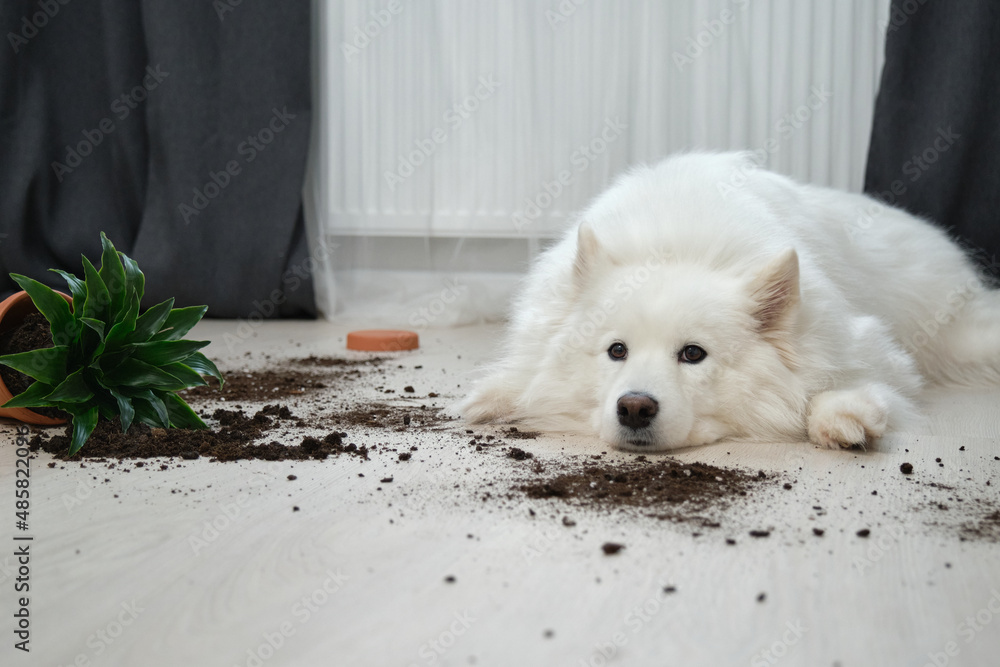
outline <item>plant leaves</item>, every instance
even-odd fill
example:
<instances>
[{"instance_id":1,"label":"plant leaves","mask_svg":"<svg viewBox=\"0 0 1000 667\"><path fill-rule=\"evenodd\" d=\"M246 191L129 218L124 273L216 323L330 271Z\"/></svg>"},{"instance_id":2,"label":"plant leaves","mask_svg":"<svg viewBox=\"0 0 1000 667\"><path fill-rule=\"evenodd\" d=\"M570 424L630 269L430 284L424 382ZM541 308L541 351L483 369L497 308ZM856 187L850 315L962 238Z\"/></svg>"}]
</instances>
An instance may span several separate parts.
<instances>
[{"instance_id":1,"label":"plant leaves","mask_svg":"<svg viewBox=\"0 0 1000 667\"><path fill-rule=\"evenodd\" d=\"M50 384L45 383L37 380L24 391L9 400L1 407L12 408L50 407L50 405L45 399L54 387Z\"/></svg>"},{"instance_id":2,"label":"plant leaves","mask_svg":"<svg viewBox=\"0 0 1000 667\"><path fill-rule=\"evenodd\" d=\"M68 376L59 384L55 388L51 394L46 397L46 400L50 402L67 403L83 403L93 398L94 394L86 381L84 375L85 369L79 369Z\"/></svg>"},{"instance_id":3,"label":"plant leaves","mask_svg":"<svg viewBox=\"0 0 1000 667\"><path fill-rule=\"evenodd\" d=\"M178 308L171 310L166 320L156 334L151 337L151 341L179 340L198 323L207 311L208 306L192 306L183 308Z\"/></svg>"},{"instance_id":4,"label":"plant leaves","mask_svg":"<svg viewBox=\"0 0 1000 667\"><path fill-rule=\"evenodd\" d=\"M49 269L49 271L59 274L66 280L73 298L73 311L76 315L82 313L87 294L85 283L76 276L63 270L55 269Z\"/></svg>"},{"instance_id":5,"label":"plant leaves","mask_svg":"<svg viewBox=\"0 0 1000 667\"><path fill-rule=\"evenodd\" d=\"M148 309L137 319L135 329L129 338L129 342L146 342L150 340L152 336L162 328L171 312L175 300L171 298Z\"/></svg>"},{"instance_id":6,"label":"plant leaves","mask_svg":"<svg viewBox=\"0 0 1000 667\"><path fill-rule=\"evenodd\" d=\"M182 363L174 363L161 366L160 368L174 376L187 387L205 386L207 383L200 374Z\"/></svg>"},{"instance_id":7,"label":"plant leaves","mask_svg":"<svg viewBox=\"0 0 1000 667\"><path fill-rule=\"evenodd\" d=\"M110 321L117 323L121 321L127 311L126 300L128 295L125 271L117 251L103 231L101 233L102 250L100 276L108 291L110 299L109 304L109 311Z\"/></svg>"},{"instance_id":8,"label":"plant leaves","mask_svg":"<svg viewBox=\"0 0 1000 667\"><path fill-rule=\"evenodd\" d=\"M154 427L160 427L165 429L170 427L170 418L165 405L161 399L151 390L147 390L139 393L140 394L134 398L133 403L137 415L142 422Z\"/></svg>"},{"instance_id":9,"label":"plant leaves","mask_svg":"<svg viewBox=\"0 0 1000 667\"><path fill-rule=\"evenodd\" d=\"M87 291L87 296L81 316L109 322L108 311L111 298L107 287L96 269L87 257L82 255L82 262L84 266Z\"/></svg>"},{"instance_id":10,"label":"plant leaves","mask_svg":"<svg viewBox=\"0 0 1000 667\"><path fill-rule=\"evenodd\" d=\"M220 387L224 385L224 378L213 362L200 352L196 352L183 361L183 363L201 375L207 375L216 378L220 383Z\"/></svg>"},{"instance_id":11,"label":"plant leaves","mask_svg":"<svg viewBox=\"0 0 1000 667\"><path fill-rule=\"evenodd\" d=\"M135 411L130 398L110 388L106 388L112 396L116 399L118 406L118 412L120 416L121 425L123 433L127 432L135 416Z\"/></svg>"},{"instance_id":12,"label":"plant leaves","mask_svg":"<svg viewBox=\"0 0 1000 667\"><path fill-rule=\"evenodd\" d=\"M120 320L113 325L104 340L105 346L104 350L113 351L118 349L129 337L134 332L137 320L139 305L137 301L130 301L127 312L123 314Z\"/></svg>"},{"instance_id":13,"label":"plant leaves","mask_svg":"<svg viewBox=\"0 0 1000 667\"><path fill-rule=\"evenodd\" d=\"M134 293L137 301L141 302L144 295L144 275L135 261L123 253L119 252L119 255L123 264L126 278L126 288L129 294Z\"/></svg>"},{"instance_id":14,"label":"plant leaves","mask_svg":"<svg viewBox=\"0 0 1000 667\"><path fill-rule=\"evenodd\" d=\"M98 334L102 342L104 341L105 331L105 323L95 319L81 316L80 321Z\"/></svg>"},{"instance_id":15,"label":"plant leaves","mask_svg":"<svg viewBox=\"0 0 1000 667\"><path fill-rule=\"evenodd\" d=\"M181 362L198 350L210 344L210 341L175 340L177 341L161 341L142 343L138 343L132 346L133 352L132 358L158 366Z\"/></svg>"},{"instance_id":16,"label":"plant leaves","mask_svg":"<svg viewBox=\"0 0 1000 667\"><path fill-rule=\"evenodd\" d=\"M0 356L0 363L8 366L34 379L39 380L54 386L65 379L67 371L66 367L69 349L66 345L47 348L41 348L24 352Z\"/></svg>"},{"instance_id":17,"label":"plant leaves","mask_svg":"<svg viewBox=\"0 0 1000 667\"><path fill-rule=\"evenodd\" d=\"M11 273L11 277L30 297L38 311L48 320L53 340L61 345L66 345L76 338L79 332L79 326L74 318L69 305L65 299L50 288L37 281L22 275Z\"/></svg>"},{"instance_id":18,"label":"plant leaves","mask_svg":"<svg viewBox=\"0 0 1000 667\"><path fill-rule=\"evenodd\" d=\"M68 453L71 456L77 453L89 438L97 424L98 418L98 408L95 406L84 411L74 414L72 439Z\"/></svg>"},{"instance_id":19,"label":"plant leaves","mask_svg":"<svg viewBox=\"0 0 1000 667\"><path fill-rule=\"evenodd\" d=\"M171 426L176 428L203 429L208 427L186 402L180 397L174 393L170 392L163 392L159 394L164 404L169 415Z\"/></svg>"},{"instance_id":20,"label":"plant leaves","mask_svg":"<svg viewBox=\"0 0 1000 667\"><path fill-rule=\"evenodd\" d=\"M153 388L173 391L185 388L184 384L174 376L165 371L144 362L129 358L123 362L113 371L104 375L103 382L106 386L120 386L138 388Z\"/></svg>"}]
</instances>

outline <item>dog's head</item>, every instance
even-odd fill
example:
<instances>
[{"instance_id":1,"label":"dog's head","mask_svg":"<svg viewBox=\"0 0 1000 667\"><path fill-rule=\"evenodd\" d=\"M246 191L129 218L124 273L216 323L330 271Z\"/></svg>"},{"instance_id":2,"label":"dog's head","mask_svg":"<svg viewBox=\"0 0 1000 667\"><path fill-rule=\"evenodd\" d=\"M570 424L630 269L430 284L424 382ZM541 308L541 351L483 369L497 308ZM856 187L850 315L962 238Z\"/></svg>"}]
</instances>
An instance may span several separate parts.
<instances>
[{"instance_id":1,"label":"dog's head","mask_svg":"<svg viewBox=\"0 0 1000 667\"><path fill-rule=\"evenodd\" d=\"M574 374L591 394L597 406L592 425L604 439L621 448L635 450L662 450L708 443L730 436L771 431L767 425L787 422L788 410L796 410L794 336L800 295L797 255L792 248L771 258L747 276L735 275L693 263L676 260L651 248L644 261L626 263L607 254L586 224L580 226L574 270L577 287L577 303L570 327L574 332L580 371Z\"/></svg>"}]
</instances>

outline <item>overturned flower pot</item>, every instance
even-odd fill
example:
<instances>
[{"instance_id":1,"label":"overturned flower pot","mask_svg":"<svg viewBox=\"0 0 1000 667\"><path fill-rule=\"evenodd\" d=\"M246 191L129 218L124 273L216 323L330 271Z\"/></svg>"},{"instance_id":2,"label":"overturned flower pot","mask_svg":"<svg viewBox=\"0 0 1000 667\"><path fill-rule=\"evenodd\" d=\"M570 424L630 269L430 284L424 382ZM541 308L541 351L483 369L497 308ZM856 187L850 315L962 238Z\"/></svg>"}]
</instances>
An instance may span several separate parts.
<instances>
[{"instance_id":1,"label":"overturned flower pot","mask_svg":"<svg viewBox=\"0 0 1000 667\"><path fill-rule=\"evenodd\" d=\"M39 312L28 293L24 291L20 291L13 294L0 303L0 341L7 334L19 328L29 315ZM68 421L68 417L58 417L48 416L27 408L0 408L0 417L15 419L25 423L44 426L52 426L64 424ZM0 406L10 400L14 395L0 374ZM72 308L72 300L70 296L60 292L55 292L70 303ZM7 350L0 348L0 355L7 353Z\"/></svg>"}]
</instances>

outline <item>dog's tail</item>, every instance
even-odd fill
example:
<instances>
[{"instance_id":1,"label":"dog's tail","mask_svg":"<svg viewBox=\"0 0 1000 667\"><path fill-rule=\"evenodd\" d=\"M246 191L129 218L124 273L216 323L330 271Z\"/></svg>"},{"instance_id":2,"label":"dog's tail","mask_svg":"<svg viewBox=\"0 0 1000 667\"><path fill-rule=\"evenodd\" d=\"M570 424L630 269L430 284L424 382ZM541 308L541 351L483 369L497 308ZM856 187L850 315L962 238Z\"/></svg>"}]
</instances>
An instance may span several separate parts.
<instances>
[{"instance_id":1,"label":"dog's tail","mask_svg":"<svg viewBox=\"0 0 1000 667\"><path fill-rule=\"evenodd\" d=\"M929 337L930 347L927 354L923 355L925 370L932 380L943 384L973 387L1000 387L1000 290L984 288L967 301L957 305L954 320Z\"/></svg>"}]
</instances>

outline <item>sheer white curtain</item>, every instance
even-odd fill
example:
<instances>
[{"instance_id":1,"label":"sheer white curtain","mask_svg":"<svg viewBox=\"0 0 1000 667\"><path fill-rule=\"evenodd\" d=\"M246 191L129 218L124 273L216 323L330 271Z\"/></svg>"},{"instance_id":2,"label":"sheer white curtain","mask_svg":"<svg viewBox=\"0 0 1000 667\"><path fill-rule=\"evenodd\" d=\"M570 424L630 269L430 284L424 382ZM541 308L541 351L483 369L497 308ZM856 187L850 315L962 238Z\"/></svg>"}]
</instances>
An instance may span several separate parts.
<instances>
[{"instance_id":1,"label":"sheer white curtain","mask_svg":"<svg viewBox=\"0 0 1000 667\"><path fill-rule=\"evenodd\" d=\"M568 218L628 166L692 148L756 150L763 165L806 181L860 190L890 0L484 0L476 3L457 0L317 0L317 122L307 195L313 251L327 260L317 275L321 307L329 318L419 328L501 317L511 289L532 256L567 223Z\"/></svg>"}]
</instances>

